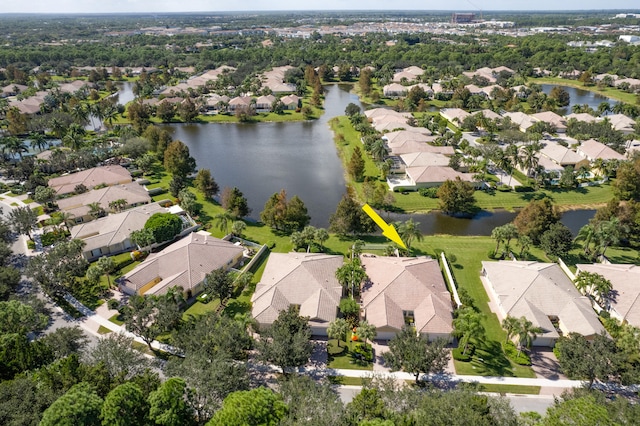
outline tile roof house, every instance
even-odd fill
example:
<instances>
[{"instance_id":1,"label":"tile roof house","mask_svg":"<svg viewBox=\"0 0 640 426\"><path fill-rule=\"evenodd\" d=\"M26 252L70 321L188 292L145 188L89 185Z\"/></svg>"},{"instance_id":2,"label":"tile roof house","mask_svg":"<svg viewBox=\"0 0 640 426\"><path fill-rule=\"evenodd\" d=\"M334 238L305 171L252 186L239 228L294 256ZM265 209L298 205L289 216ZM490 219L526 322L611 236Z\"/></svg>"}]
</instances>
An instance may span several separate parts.
<instances>
[{"instance_id":1,"label":"tile roof house","mask_svg":"<svg viewBox=\"0 0 640 426\"><path fill-rule=\"evenodd\" d=\"M553 125L558 133L565 133L567 129L565 118L551 111L543 111L545 112L536 113L529 115L534 119L541 122L545 122Z\"/></svg>"},{"instance_id":2,"label":"tile roof house","mask_svg":"<svg viewBox=\"0 0 640 426\"><path fill-rule=\"evenodd\" d=\"M103 184L107 186L132 182L132 177L128 170L119 165L110 165L106 166L97 167L70 174L65 175L58 177L49 179L48 186L53 188L58 195L70 194L74 192L76 186L82 184L89 190L96 186Z\"/></svg>"},{"instance_id":3,"label":"tile roof house","mask_svg":"<svg viewBox=\"0 0 640 426\"><path fill-rule=\"evenodd\" d=\"M631 325L636 327L640 327L640 266L629 264L576 264L577 272L585 271L599 274L610 281L614 292L614 297L610 305L610 314L621 321L625 321Z\"/></svg>"},{"instance_id":4,"label":"tile roof house","mask_svg":"<svg viewBox=\"0 0 640 426\"><path fill-rule=\"evenodd\" d=\"M583 156L592 162L597 159L601 159L606 161L613 160L625 160L625 156L617 152L606 145L592 139L590 139L581 143L577 149L577 153Z\"/></svg>"},{"instance_id":5,"label":"tile roof house","mask_svg":"<svg viewBox=\"0 0 640 426\"><path fill-rule=\"evenodd\" d=\"M361 260L368 277L361 294L362 306L366 320L377 327L377 339L388 340L394 337L405 324L412 323L418 332L433 338L443 338L450 339L452 330L452 308L451 296L447 289L437 260L426 257L410 258L386 257L371 255L362 255Z\"/></svg>"},{"instance_id":6,"label":"tile roof house","mask_svg":"<svg viewBox=\"0 0 640 426\"><path fill-rule=\"evenodd\" d=\"M270 94L265 96L261 96L256 99L256 108L257 112L267 112L271 111L272 105L276 99L277 98L273 95Z\"/></svg>"},{"instance_id":7,"label":"tile roof house","mask_svg":"<svg viewBox=\"0 0 640 426\"><path fill-rule=\"evenodd\" d=\"M569 165L573 166L577 166L579 162L585 161L584 157L583 157L572 150L565 147L559 144L552 142L547 142L540 152L544 156L550 159L559 165L564 167Z\"/></svg>"},{"instance_id":8,"label":"tile roof house","mask_svg":"<svg viewBox=\"0 0 640 426\"><path fill-rule=\"evenodd\" d=\"M630 134L634 132L635 121L627 116L623 114L612 114L605 117L611 124L613 129L618 130L626 134Z\"/></svg>"},{"instance_id":9,"label":"tile roof house","mask_svg":"<svg viewBox=\"0 0 640 426\"><path fill-rule=\"evenodd\" d=\"M558 338L571 332L576 332L590 338L605 331L592 307L589 299L580 293L558 264L521 261L482 261L481 279L500 320L509 316L519 318L523 316L544 331L533 341L533 346L553 346Z\"/></svg>"},{"instance_id":10,"label":"tile roof house","mask_svg":"<svg viewBox=\"0 0 640 426\"><path fill-rule=\"evenodd\" d=\"M572 119L577 119L575 120L585 122L592 123L598 121L598 118L591 115L592 114L584 113L572 113L564 117L567 122Z\"/></svg>"},{"instance_id":11,"label":"tile roof house","mask_svg":"<svg viewBox=\"0 0 640 426\"><path fill-rule=\"evenodd\" d=\"M519 126L520 131L524 132L536 122L532 117L522 112L517 111L515 112L507 112L503 114L503 117L510 117L511 121Z\"/></svg>"},{"instance_id":12,"label":"tile roof house","mask_svg":"<svg viewBox=\"0 0 640 426\"><path fill-rule=\"evenodd\" d=\"M300 102L301 98L294 94L289 94L291 95L283 96L281 100L285 106L285 109L292 110L296 110L300 104Z\"/></svg>"},{"instance_id":13,"label":"tile roof house","mask_svg":"<svg viewBox=\"0 0 640 426\"><path fill-rule=\"evenodd\" d=\"M466 117L470 116L471 114L464 110L459 108L445 108L440 110L440 115L446 119L453 124L459 127Z\"/></svg>"},{"instance_id":14,"label":"tile roof house","mask_svg":"<svg viewBox=\"0 0 640 426\"><path fill-rule=\"evenodd\" d=\"M117 200L125 199L126 203L124 209L150 203L151 199L146 189L134 181L129 183L120 185L115 185L103 188L91 190L81 194L57 200L57 203L60 210L68 213L74 217L78 223L94 219L88 214L92 209L88 206L93 203L97 203L106 211L110 210L109 204Z\"/></svg>"},{"instance_id":15,"label":"tile roof house","mask_svg":"<svg viewBox=\"0 0 640 426\"><path fill-rule=\"evenodd\" d=\"M189 295L194 295L202 291L202 283L206 275L219 268L229 269L240 262L243 256L243 248L230 242L198 233L191 233L185 237L170 245L158 253L153 253L143 262L119 279L119 287L125 294L148 294L161 295L166 293L171 287L180 286Z\"/></svg>"},{"instance_id":16,"label":"tile roof house","mask_svg":"<svg viewBox=\"0 0 640 426\"><path fill-rule=\"evenodd\" d=\"M131 232L141 230L151 215L158 213L165 213L167 210L155 203L137 207L118 214L111 214L105 217L83 224L77 225L71 228L71 238L84 240L85 244L83 248L83 256L90 261L105 255L114 255L137 247L129 239Z\"/></svg>"},{"instance_id":17,"label":"tile roof house","mask_svg":"<svg viewBox=\"0 0 640 426\"><path fill-rule=\"evenodd\" d=\"M410 87L404 86L398 83L391 83L383 87L383 95L386 97L397 97L406 96Z\"/></svg>"},{"instance_id":18,"label":"tile roof house","mask_svg":"<svg viewBox=\"0 0 640 426\"><path fill-rule=\"evenodd\" d=\"M298 305L300 309L300 315L309 317L309 324L314 335L326 336L328 324L336 318L343 289L335 276L336 270L343 265L343 257L338 255L329 255L321 253L272 253L269 257L264 272L252 298L252 315L261 327L267 327L271 325L281 310L286 310L291 305Z\"/></svg>"},{"instance_id":19,"label":"tile roof house","mask_svg":"<svg viewBox=\"0 0 640 426\"><path fill-rule=\"evenodd\" d=\"M439 186L448 180L454 180L459 177L463 181L473 183L476 181L471 173L464 173L457 171L450 167L446 166L433 166L407 167L405 171L408 180L412 183L415 188L425 188Z\"/></svg>"},{"instance_id":20,"label":"tile roof house","mask_svg":"<svg viewBox=\"0 0 640 426\"><path fill-rule=\"evenodd\" d=\"M409 67L405 68L401 71L394 74L392 80L394 82L401 82L405 79L410 82L417 80L419 76L420 76L425 72L420 67L414 66Z\"/></svg>"}]
</instances>

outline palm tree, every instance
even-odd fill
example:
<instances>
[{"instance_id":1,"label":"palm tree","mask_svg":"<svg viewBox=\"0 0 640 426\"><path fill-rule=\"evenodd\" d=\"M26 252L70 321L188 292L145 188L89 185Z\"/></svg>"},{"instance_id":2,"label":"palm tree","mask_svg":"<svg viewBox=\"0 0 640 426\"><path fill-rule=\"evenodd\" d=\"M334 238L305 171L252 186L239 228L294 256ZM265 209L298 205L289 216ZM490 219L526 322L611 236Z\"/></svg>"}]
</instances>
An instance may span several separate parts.
<instances>
[{"instance_id":1,"label":"palm tree","mask_svg":"<svg viewBox=\"0 0 640 426\"><path fill-rule=\"evenodd\" d=\"M16 153L22 160L22 154L29 151L24 141L14 136L10 136L6 137L2 140L3 149L10 153L15 157Z\"/></svg>"},{"instance_id":2,"label":"palm tree","mask_svg":"<svg viewBox=\"0 0 640 426\"><path fill-rule=\"evenodd\" d=\"M419 228L420 222L414 222L413 219L409 219L409 220L402 223L398 226L398 232L406 246L409 253L411 249L411 244L414 239L421 241L423 240L423 235Z\"/></svg>"},{"instance_id":3,"label":"palm tree","mask_svg":"<svg viewBox=\"0 0 640 426\"><path fill-rule=\"evenodd\" d=\"M502 320L501 327L507 332L506 341L507 342L516 335L519 329L520 323L518 319L514 317L508 316Z\"/></svg>"},{"instance_id":4,"label":"palm tree","mask_svg":"<svg viewBox=\"0 0 640 426\"><path fill-rule=\"evenodd\" d=\"M218 214L213 218L219 230L223 231L225 234L229 234L229 229L231 225L235 218L230 213L225 211L226 212Z\"/></svg>"},{"instance_id":5,"label":"palm tree","mask_svg":"<svg viewBox=\"0 0 640 426\"><path fill-rule=\"evenodd\" d=\"M338 348L340 346L340 342L344 337L346 342L348 339L347 335L351 329L349 325L345 319L341 318L336 318L335 320L329 323L327 330L327 334L330 339L337 339Z\"/></svg>"},{"instance_id":6,"label":"palm tree","mask_svg":"<svg viewBox=\"0 0 640 426\"><path fill-rule=\"evenodd\" d=\"M382 162L387 155L388 154L387 149L383 140L381 139L376 139L371 146L370 153L373 158L376 162Z\"/></svg>"},{"instance_id":7,"label":"palm tree","mask_svg":"<svg viewBox=\"0 0 640 426\"><path fill-rule=\"evenodd\" d=\"M377 335L377 330L375 325L369 323L369 322L365 320L360 322L359 326L356 329L356 334L364 340L364 345L366 349L368 340L374 340Z\"/></svg>"},{"instance_id":8,"label":"palm tree","mask_svg":"<svg viewBox=\"0 0 640 426\"><path fill-rule=\"evenodd\" d=\"M573 242L583 241L583 249L585 256L589 257L591 254L591 250L590 246L592 242L595 242L595 227L591 224L586 224L579 230L578 234Z\"/></svg>"},{"instance_id":9,"label":"palm tree","mask_svg":"<svg viewBox=\"0 0 640 426\"><path fill-rule=\"evenodd\" d=\"M62 140L64 144L72 149L77 151L82 147L84 140L85 130L79 125L73 122L69 127L65 135Z\"/></svg>"},{"instance_id":10,"label":"palm tree","mask_svg":"<svg viewBox=\"0 0 640 426\"><path fill-rule=\"evenodd\" d=\"M100 217L104 214L104 210L100 204L100 203L96 202L92 202L87 205L89 208L89 215L94 219L96 219Z\"/></svg>"},{"instance_id":11,"label":"palm tree","mask_svg":"<svg viewBox=\"0 0 640 426\"><path fill-rule=\"evenodd\" d=\"M529 349L537 337L538 334L544 332L539 326L534 326L532 322L528 320L524 316L519 319L519 328L517 332L519 350L517 356L519 356L523 348Z\"/></svg>"},{"instance_id":12,"label":"palm tree","mask_svg":"<svg viewBox=\"0 0 640 426\"><path fill-rule=\"evenodd\" d=\"M459 310L458 316L453 321L454 331L454 335L460 339L460 343L464 342L464 346L463 355L465 355L469 345L470 339L479 337L483 335L485 331L481 321L482 321L481 315L472 308L466 307Z\"/></svg>"},{"instance_id":13,"label":"palm tree","mask_svg":"<svg viewBox=\"0 0 640 426\"><path fill-rule=\"evenodd\" d=\"M542 149L542 145L538 142L533 142L523 146L520 150L521 155L520 158L520 162L521 166L527 170L527 176L531 176L533 170L537 167L539 163L539 159L537 156L538 152Z\"/></svg>"},{"instance_id":14,"label":"palm tree","mask_svg":"<svg viewBox=\"0 0 640 426\"><path fill-rule=\"evenodd\" d=\"M48 143L45 137L42 133L34 132L29 133L30 144L32 148L37 149L41 152L48 146Z\"/></svg>"},{"instance_id":15,"label":"palm tree","mask_svg":"<svg viewBox=\"0 0 640 426\"><path fill-rule=\"evenodd\" d=\"M351 289L351 296L354 298L356 286L359 290L361 284L367 277L364 269L362 266L359 258L355 257L336 270L335 274L338 281L343 287Z\"/></svg>"}]
</instances>

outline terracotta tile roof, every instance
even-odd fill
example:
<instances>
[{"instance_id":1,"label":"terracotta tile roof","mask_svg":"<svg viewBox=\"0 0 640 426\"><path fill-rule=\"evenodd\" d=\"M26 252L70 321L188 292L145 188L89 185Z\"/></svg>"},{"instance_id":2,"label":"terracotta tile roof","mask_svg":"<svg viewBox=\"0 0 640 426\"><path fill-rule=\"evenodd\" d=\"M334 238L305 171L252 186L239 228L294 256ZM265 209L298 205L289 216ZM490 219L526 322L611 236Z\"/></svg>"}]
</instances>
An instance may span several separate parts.
<instances>
[{"instance_id":1,"label":"terracotta tile roof","mask_svg":"<svg viewBox=\"0 0 640 426\"><path fill-rule=\"evenodd\" d=\"M121 279L121 285L137 292L146 285L156 279L161 280L148 290L144 294L163 294L171 287L180 286L186 291L192 289L204 280L207 274L219 268L227 269L242 256L243 248L230 242L196 233L192 233L157 253L152 254L144 261Z\"/></svg>"},{"instance_id":2,"label":"terracotta tile roof","mask_svg":"<svg viewBox=\"0 0 640 426\"><path fill-rule=\"evenodd\" d=\"M252 315L260 324L270 324L277 318L279 311L287 308L292 304L300 306L300 315L309 316L312 323L327 325L331 321L336 318L337 310L342 293L342 287L335 277L335 272L343 263L343 256L329 255L318 253L271 253L261 280L257 286L252 299L253 306Z\"/></svg>"},{"instance_id":3,"label":"terracotta tile roof","mask_svg":"<svg viewBox=\"0 0 640 426\"><path fill-rule=\"evenodd\" d=\"M578 332L586 336L591 336L602 333L604 330L591 306L589 299L581 294L570 280L557 264L521 261L483 261L482 266L487 280L497 298L497 302L503 318L508 315L518 318L523 316L548 332L555 333L554 328L548 316L557 316L564 327L569 332ZM545 337L550 336L545 333Z\"/></svg>"},{"instance_id":4,"label":"terracotta tile roof","mask_svg":"<svg viewBox=\"0 0 640 426\"><path fill-rule=\"evenodd\" d=\"M452 330L452 310L451 297L446 287L437 260L425 257L415 258L380 257L372 255L362 255L361 260L369 279L362 292L362 306L366 313L366 319L377 327L390 327L399 331L404 324L404 316L403 311L414 311L415 327L420 333L443 334L449 334Z\"/></svg>"},{"instance_id":5,"label":"terracotta tile roof","mask_svg":"<svg viewBox=\"0 0 640 426\"><path fill-rule=\"evenodd\" d=\"M123 167L119 165L111 165L107 166L97 167L66 175L50 179L48 185L56 190L57 195L67 194L74 192L76 186L83 183L89 190L97 185L103 184L110 185L126 183L132 181L131 174Z\"/></svg>"}]
</instances>

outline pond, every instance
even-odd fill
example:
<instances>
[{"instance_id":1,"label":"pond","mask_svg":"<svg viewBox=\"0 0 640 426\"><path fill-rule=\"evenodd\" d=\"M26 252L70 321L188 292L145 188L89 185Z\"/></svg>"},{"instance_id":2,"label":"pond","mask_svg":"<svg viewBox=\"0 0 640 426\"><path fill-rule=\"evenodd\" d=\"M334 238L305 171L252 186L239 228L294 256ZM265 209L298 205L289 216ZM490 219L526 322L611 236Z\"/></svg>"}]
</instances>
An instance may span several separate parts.
<instances>
[{"instance_id":1,"label":"pond","mask_svg":"<svg viewBox=\"0 0 640 426\"><path fill-rule=\"evenodd\" d=\"M492 231L495 227L504 225L513 221L518 213L504 210L488 211L482 211L471 218L464 218L454 217L438 212L433 212L426 214L383 214L382 217L391 222L398 221L405 221L411 218L420 223L419 227L423 234L428 235L446 234L451 235L465 235L490 236ZM568 227L574 236L576 236L581 227L585 225L595 214L595 210L571 210L562 213L560 221Z\"/></svg>"},{"instance_id":2,"label":"pond","mask_svg":"<svg viewBox=\"0 0 640 426\"><path fill-rule=\"evenodd\" d=\"M199 168L209 168L221 188L237 186L244 194L252 211L250 218L258 219L266 201L273 193L285 189L289 198L297 194L304 202L311 216L313 226L328 227L328 219L345 191L344 173L328 123L330 118L344 114L345 107L351 102L359 104L358 97L349 93L350 85L330 85L325 88L325 111L321 118L313 121L281 123L264 123L194 124L172 125L174 139L179 139L187 145Z\"/></svg>"},{"instance_id":3,"label":"pond","mask_svg":"<svg viewBox=\"0 0 640 426\"><path fill-rule=\"evenodd\" d=\"M597 111L599 105L603 102L607 102L612 106L617 102L614 100L597 93L569 86L564 86L558 85L569 93L570 97L570 102L568 106L560 109L563 115L571 114L573 106L586 104ZM544 93L549 94L552 89L557 85L549 84L542 84L541 87Z\"/></svg>"},{"instance_id":4,"label":"pond","mask_svg":"<svg viewBox=\"0 0 640 426\"><path fill-rule=\"evenodd\" d=\"M209 168L221 188L237 186L244 194L252 210L250 218L257 221L267 199L275 192L285 189L289 198L296 194L303 200L311 215L311 225L327 228L329 217L334 211L345 190L344 172L336 150L328 122L332 117L344 115L345 106L352 102L363 107L357 96L349 92L351 85L330 85L325 87L325 112L319 120L304 122L276 123L222 124L218 123L167 125L173 133L173 137L182 141L189 147L191 155L196 159L198 168ZM403 221L411 217L421 223L421 231L428 235L439 234L462 235L490 235L493 228L511 222L517 213L499 210L494 212L482 212L471 219L455 218L436 212L425 214L402 215L382 213L382 217L391 221ZM595 214L593 210L566 212L561 220L575 233ZM125 83L124 89L131 90L131 83ZM127 93L119 99L127 99Z\"/></svg>"}]
</instances>

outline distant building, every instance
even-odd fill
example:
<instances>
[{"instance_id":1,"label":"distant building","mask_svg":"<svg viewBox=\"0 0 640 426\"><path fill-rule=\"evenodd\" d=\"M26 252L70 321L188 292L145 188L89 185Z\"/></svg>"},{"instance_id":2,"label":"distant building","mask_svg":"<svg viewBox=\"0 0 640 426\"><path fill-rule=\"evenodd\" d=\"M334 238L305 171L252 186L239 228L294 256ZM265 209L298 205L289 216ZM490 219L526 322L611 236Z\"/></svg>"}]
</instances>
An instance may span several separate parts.
<instances>
[{"instance_id":1,"label":"distant building","mask_svg":"<svg viewBox=\"0 0 640 426\"><path fill-rule=\"evenodd\" d=\"M475 19L475 14L473 13L452 13L451 24L469 23L473 22Z\"/></svg>"}]
</instances>

